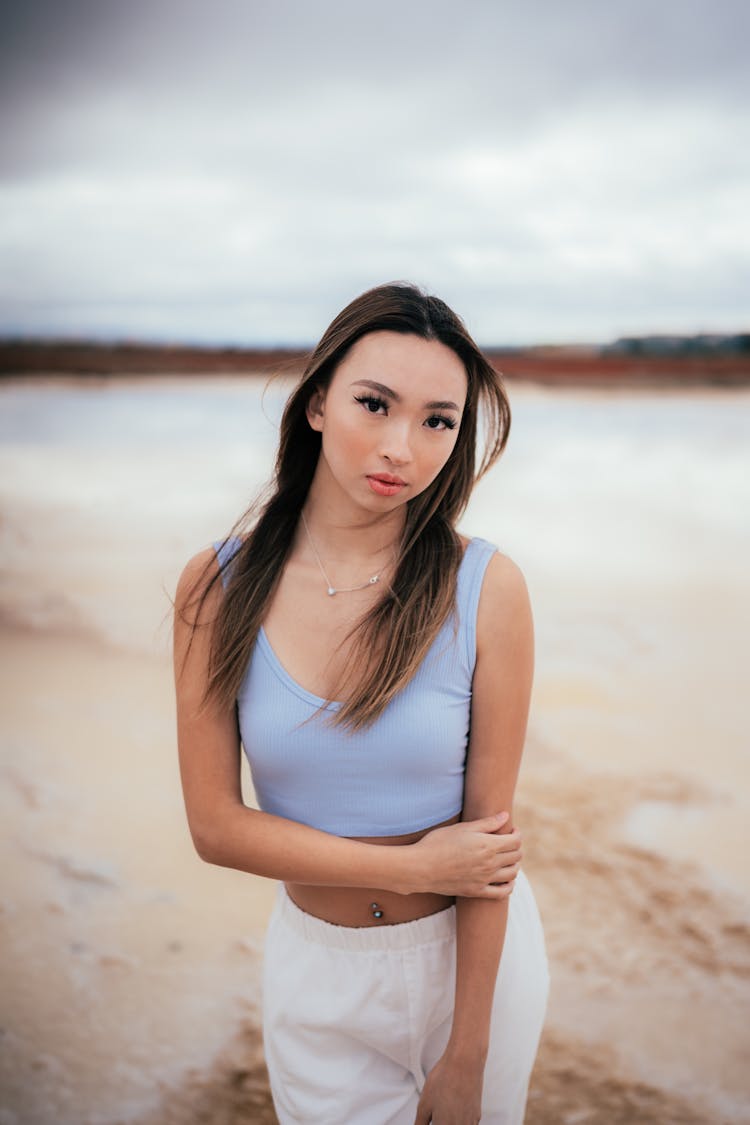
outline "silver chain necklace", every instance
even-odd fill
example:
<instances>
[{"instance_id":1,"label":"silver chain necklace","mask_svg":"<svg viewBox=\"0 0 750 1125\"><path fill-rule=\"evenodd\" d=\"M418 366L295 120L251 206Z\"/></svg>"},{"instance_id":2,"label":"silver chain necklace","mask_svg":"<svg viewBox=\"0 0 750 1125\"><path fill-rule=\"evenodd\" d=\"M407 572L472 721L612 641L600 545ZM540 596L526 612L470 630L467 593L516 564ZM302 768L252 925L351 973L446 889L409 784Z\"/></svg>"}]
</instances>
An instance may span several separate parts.
<instances>
[{"instance_id":1,"label":"silver chain necklace","mask_svg":"<svg viewBox=\"0 0 750 1125\"><path fill-rule=\"evenodd\" d=\"M344 588L335 588L332 584L326 573L319 555L311 536L309 530L304 514L301 510L301 515L306 533L319 567L326 583L328 596L332 596L342 592L351 592L363 589L375 584L379 581L382 571L370 577L367 582L354 587Z\"/></svg>"}]
</instances>

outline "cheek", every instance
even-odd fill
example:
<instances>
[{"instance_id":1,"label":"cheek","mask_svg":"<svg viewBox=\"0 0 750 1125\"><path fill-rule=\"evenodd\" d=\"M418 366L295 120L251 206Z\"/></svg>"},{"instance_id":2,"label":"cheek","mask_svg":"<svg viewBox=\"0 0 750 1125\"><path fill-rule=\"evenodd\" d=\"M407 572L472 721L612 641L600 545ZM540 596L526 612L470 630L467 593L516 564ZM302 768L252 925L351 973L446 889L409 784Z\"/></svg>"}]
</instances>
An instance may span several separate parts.
<instances>
[{"instance_id":1,"label":"cheek","mask_svg":"<svg viewBox=\"0 0 750 1125\"><path fill-rule=\"evenodd\" d=\"M435 440L430 443L426 455L426 463L429 463L433 477L438 474L449 460L457 443L458 437L457 432L451 432L450 436L446 436L444 440Z\"/></svg>"},{"instance_id":2,"label":"cheek","mask_svg":"<svg viewBox=\"0 0 750 1125\"><path fill-rule=\"evenodd\" d=\"M373 435L367 431L367 427L363 427L350 418L342 418L338 417L328 431L324 429L323 438L324 449L329 460L346 462L366 455L371 451Z\"/></svg>"}]
</instances>

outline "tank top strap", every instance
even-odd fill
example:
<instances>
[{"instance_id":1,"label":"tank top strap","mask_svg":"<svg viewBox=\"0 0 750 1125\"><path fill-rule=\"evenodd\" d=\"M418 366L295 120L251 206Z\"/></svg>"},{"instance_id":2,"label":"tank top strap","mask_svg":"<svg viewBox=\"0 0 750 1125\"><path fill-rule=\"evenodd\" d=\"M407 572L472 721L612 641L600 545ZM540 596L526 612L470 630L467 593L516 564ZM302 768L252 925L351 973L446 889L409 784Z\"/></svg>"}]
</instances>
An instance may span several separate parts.
<instances>
[{"instance_id":1,"label":"tank top strap","mask_svg":"<svg viewBox=\"0 0 750 1125\"><path fill-rule=\"evenodd\" d=\"M482 585L486 569L493 554L498 551L498 547L493 543L481 537L473 537L468 544L458 572L457 591L457 605L468 667L473 670L476 662L477 615Z\"/></svg>"},{"instance_id":2,"label":"tank top strap","mask_svg":"<svg viewBox=\"0 0 750 1125\"><path fill-rule=\"evenodd\" d=\"M242 543L241 537L234 536L223 540L216 541L212 544L218 560L221 571L222 583L225 589L227 587L231 574L231 561L239 549Z\"/></svg>"}]
</instances>

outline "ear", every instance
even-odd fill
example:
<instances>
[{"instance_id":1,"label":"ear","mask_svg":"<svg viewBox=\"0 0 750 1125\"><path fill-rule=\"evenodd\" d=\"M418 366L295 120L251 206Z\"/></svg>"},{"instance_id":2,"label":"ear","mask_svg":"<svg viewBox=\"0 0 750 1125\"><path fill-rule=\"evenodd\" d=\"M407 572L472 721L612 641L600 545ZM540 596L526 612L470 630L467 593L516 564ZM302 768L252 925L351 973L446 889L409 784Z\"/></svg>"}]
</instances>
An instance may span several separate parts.
<instances>
[{"instance_id":1,"label":"ear","mask_svg":"<svg viewBox=\"0 0 750 1125\"><path fill-rule=\"evenodd\" d=\"M312 429L318 431L322 431L324 416L325 391L317 385L308 401L306 408L306 415L309 423Z\"/></svg>"}]
</instances>

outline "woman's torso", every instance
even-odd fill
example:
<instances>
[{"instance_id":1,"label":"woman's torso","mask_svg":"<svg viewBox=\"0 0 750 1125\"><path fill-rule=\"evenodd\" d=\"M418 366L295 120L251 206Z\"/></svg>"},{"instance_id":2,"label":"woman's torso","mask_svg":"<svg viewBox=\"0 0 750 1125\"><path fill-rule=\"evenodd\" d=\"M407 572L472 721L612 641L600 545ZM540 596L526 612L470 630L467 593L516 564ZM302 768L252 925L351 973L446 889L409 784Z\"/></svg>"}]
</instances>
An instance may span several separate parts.
<instances>
[{"instance_id":1,"label":"woman's torso","mask_svg":"<svg viewBox=\"0 0 750 1125\"><path fill-rule=\"evenodd\" d=\"M375 587L330 598L317 575L292 558L288 560L264 617L262 629L264 650L288 684L315 699L337 699L336 686L352 657L353 641L344 641L345 634L379 598L381 591ZM350 926L366 926L409 921L445 909L456 900L452 897L431 893L417 893L406 896L378 888L316 886L289 881L285 885L291 899L306 912L335 924ZM459 812L417 831L384 835L356 835L340 832L348 838L382 846L413 844L433 828L460 820ZM376 903L381 916L374 916L372 903ZM460 536L465 551L470 541Z\"/></svg>"},{"instance_id":2,"label":"woman's torso","mask_svg":"<svg viewBox=\"0 0 750 1125\"><path fill-rule=\"evenodd\" d=\"M443 910L455 902L455 897L434 893L415 893L406 896L376 888L327 887L286 882L285 886L289 895L297 905L308 913L338 925L349 926L378 925L405 922ZM347 838L384 846L413 844L438 825L420 831L400 836L376 837L351 837ZM382 913L382 917L375 917L372 908L374 902ZM442 823L454 823L460 819L460 813Z\"/></svg>"}]
</instances>

